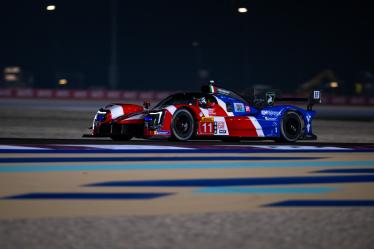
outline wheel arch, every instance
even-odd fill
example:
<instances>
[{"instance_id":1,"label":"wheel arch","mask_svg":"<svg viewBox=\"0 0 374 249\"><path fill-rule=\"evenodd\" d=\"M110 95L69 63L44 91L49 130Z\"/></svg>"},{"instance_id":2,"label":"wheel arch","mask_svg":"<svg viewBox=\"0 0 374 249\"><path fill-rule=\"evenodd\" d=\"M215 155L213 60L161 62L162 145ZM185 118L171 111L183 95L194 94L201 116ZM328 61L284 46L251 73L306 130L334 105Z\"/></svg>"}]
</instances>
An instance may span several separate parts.
<instances>
[{"instance_id":1,"label":"wheel arch","mask_svg":"<svg viewBox=\"0 0 374 249\"><path fill-rule=\"evenodd\" d=\"M305 122L306 122L305 111L301 108L294 106L288 106L284 108L281 111L280 116L279 114L280 120L278 120L281 121L286 113L290 111L296 112L299 116L300 114L301 119ZM280 126L280 122L279 122L279 126Z\"/></svg>"},{"instance_id":2,"label":"wheel arch","mask_svg":"<svg viewBox=\"0 0 374 249\"><path fill-rule=\"evenodd\" d=\"M179 110L181 109L185 109L190 112L193 117L195 122L197 122L199 119L199 114L197 112L197 110L196 110L190 106L183 106L181 107L176 109L176 111L174 113Z\"/></svg>"},{"instance_id":3,"label":"wheel arch","mask_svg":"<svg viewBox=\"0 0 374 249\"><path fill-rule=\"evenodd\" d=\"M196 128L197 130L198 121L196 111L192 109L194 108L190 108L187 106L183 106L181 107L176 109L172 116L171 120L170 121L170 125L171 139L175 138L175 134L173 134L173 127L174 117L178 111L183 110L187 111L191 115L193 120L192 120L194 124L194 129L192 135L192 137L195 137L197 135Z\"/></svg>"}]
</instances>

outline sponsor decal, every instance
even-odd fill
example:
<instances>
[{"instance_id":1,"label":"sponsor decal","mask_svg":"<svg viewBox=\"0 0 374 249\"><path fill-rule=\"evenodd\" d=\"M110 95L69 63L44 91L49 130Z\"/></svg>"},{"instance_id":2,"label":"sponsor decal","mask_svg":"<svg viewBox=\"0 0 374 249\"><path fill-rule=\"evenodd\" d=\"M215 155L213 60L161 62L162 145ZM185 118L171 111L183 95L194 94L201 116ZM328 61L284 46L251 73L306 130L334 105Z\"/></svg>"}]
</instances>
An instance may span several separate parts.
<instances>
[{"instance_id":1,"label":"sponsor decal","mask_svg":"<svg viewBox=\"0 0 374 249\"><path fill-rule=\"evenodd\" d=\"M226 130L219 130L219 133L222 134L226 134Z\"/></svg>"},{"instance_id":2,"label":"sponsor decal","mask_svg":"<svg viewBox=\"0 0 374 249\"><path fill-rule=\"evenodd\" d=\"M157 130L157 134L160 135L170 135L170 132L168 131L159 130L158 132Z\"/></svg>"},{"instance_id":3,"label":"sponsor decal","mask_svg":"<svg viewBox=\"0 0 374 249\"><path fill-rule=\"evenodd\" d=\"M265 117L265 120L268 121L275 121L278 119L275 117Z\"/></svg>"},{"instance_id":4,"label":"sponsor decal","mask_svg":"<svg viewBox=\"0 0 374 249\"><path fill-rule=\"evenodd\" d=\"M246 112L250 112L251 111L250 106L245 106L245 110Z\"/></svg>"},{"instance_id":5,"label":"sponsor decal","mask_svg":"<svg viewBox=\"0 0 374 249\"><path fill-rule=\"evenodd\" d=\"M280 111L264 110L262 110L261 113L262 115L267 116L278 116L282 113Z\"/></svg>"},{"instance_id":6,"label":"sponsor decal","mask_svg":"<svg viewBox=\"0 0 374 249\"><path fill-rule=\"evenodd\" d=\"M310 120L311 122L311 116L310 115L306 115L307 123L306 127L307 129L307 133L310 133L311 127Z\"/></svg>"},{"instance_id":7,"label":"sponsor decal","mask_svg":"<svg viewBox=\"0 0 374 249\"><path fill-rule=\"evenodd\" d=\"M214 122L214 117L202 117L201 120L203 122Z\"/></svg>"},{"instance_id":8,"label":"sponsor decal","mask_svg":"<svg viewBox=\"0 0 374 249\"><path fill-rule=\"evenodd\" d=\"M235 112L245 112L245 108L243 103L234 103L234 108Z\"/></svg>"},{"instance_id":9,"label":"sponsor decal","mask_svg":"<svg viewBox=\"0 0 374 249\"><path fill-rule=\"evenodd\" d=\"M273 92L268 92L264 95L266 95L266 101L268 105L273 105L275 100L275 93Z\"/></svg>"},{"instance_id":10,"label":"sponsor decal","mask_svg":"<svg viewBox=\"0 0 374 249\"><path fill-rule=\"evenodd\" d=\"M220 130L225 128L225 123L221 121L217 122L217 129L219 129Z\"/></svg>"},{"instance_id":11,"label":"sponsor decal","mask_svg":"<svg viewBox=\"0 0 374 249\"><path fill-rule=\"evenodd\" d=\"M216 89L218 93L225 95L229 95L230 93L231 92L220 88L218 88Z\"/></svg>"}]
</instances>

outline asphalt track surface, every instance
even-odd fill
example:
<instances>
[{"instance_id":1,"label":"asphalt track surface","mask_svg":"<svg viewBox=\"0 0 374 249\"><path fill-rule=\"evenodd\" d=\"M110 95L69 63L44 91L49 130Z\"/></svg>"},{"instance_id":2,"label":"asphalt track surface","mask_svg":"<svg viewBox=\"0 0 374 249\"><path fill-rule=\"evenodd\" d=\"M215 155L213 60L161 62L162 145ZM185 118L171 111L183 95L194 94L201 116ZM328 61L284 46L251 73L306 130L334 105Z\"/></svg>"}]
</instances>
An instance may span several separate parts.
<instances>
[{"instance_id":1,"label":"asphalt track surface","mask_svg":"<svg viewBox=\"0 0 374 249\"><path fill-rule=\"evenodd\" d=\"M307 141L294 144L278 144L268 141L245 141L238 143L225 143L217 141L190 141L186 143L139 140L127 142L114 142L107 139L82 139L80 134L85 133L93 111L69 110L59 104L54 104L62 109L41 110L32 105L25 109L0 106L3 116L0 133L0 248L230 248L374 248L374 138L372 122L316 120L315 129L320 139L316 142Z\"/></svg>"},{"instance_id":2,"label":"asphalt track surface","mask_svg":"<svg viewBox=\"0 0 374 249\"><path fill-rule=\"evenodd\" d=\"M374 223L374 144L304 143L282 145L266 142L223 143L210 141L194 141L187 143L173 143L162 141L132 141L124 143L114 143L108 140L32 139L0 139L0 248L188 248L372 248Z\"/></svg>"}]
</instances>

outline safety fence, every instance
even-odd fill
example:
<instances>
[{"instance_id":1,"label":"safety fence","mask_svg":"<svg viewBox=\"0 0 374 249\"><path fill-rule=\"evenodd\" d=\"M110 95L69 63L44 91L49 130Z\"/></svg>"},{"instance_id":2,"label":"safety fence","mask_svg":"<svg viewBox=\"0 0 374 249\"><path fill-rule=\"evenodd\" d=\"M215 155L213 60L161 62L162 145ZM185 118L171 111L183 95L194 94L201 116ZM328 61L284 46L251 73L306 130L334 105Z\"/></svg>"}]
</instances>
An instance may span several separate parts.
<instances>
[{"instance_id":1,"label":"safety fence","mask_svg":"<svg viewBox=\"0 0 374 249\"><path fill-rule=\"evenodd\" d=\"M23 88L7 88L3 89L0 89L0 98L11 98L30 99L34 98L43 99L58 99L81 100L109 100L113 101L117 100L140 101L146 100L153 101L158 101L173 93L172 91L145 91L123 90L81 90L59 89L45 89ZM322 95L322 104L337 105L374 105L374 97L356 96L334 96ZM299 97L295 95L287 95L287 97Z\"/></svg>"},{"instance_id":2,"label":"safety fence","mask_svg":"<svg viewBox=\"0 0 374 249\"><path fill-rule=\"evenodd\" d=\"M171 94L173 92L165 91L122 91L100 90L79 90L57 89L26 89L16 88L14 89L0 89L0 98L29 98L52 99L60 99L83 100L129 100L133 101L140 100L148 100L153 101L162 99Z\"/></svg>"}]
</instances>

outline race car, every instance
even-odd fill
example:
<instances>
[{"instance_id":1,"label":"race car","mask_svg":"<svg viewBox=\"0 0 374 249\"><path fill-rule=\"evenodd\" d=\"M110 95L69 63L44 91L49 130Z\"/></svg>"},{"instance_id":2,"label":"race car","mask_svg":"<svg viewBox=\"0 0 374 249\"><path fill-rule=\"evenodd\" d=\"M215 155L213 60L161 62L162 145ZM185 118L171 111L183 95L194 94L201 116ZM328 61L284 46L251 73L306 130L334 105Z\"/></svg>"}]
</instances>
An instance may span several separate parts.
<instances>
[{"instance_id":1,"label":"race car","mask_svg":"<svg viewBox=\"0 0 374 249\"><path fill-rule=\"evenodd\" d=\"M129 140L133 138L162 138L180 141L204 138L226 140L240 140L253 138L268 139L284 142L294 142L298 140L314 140L318 138L312 132L312 120L316 113L311 109L315 103L320 103L321 99L320 91L316 91L308 98L277 98L275 92L267 92L247 97L243 97L233 91L222 88L211 83L202 87L200 92L186 92L173 94L167 97L150 109L148 103L143 106L131 104L111 104L100 109L94 117L91 136L96 137L109 137L114 140ZM308 101L307 109L292 105L278 105L277 103L284 101Z\"/></svg>"}]
</instances>

